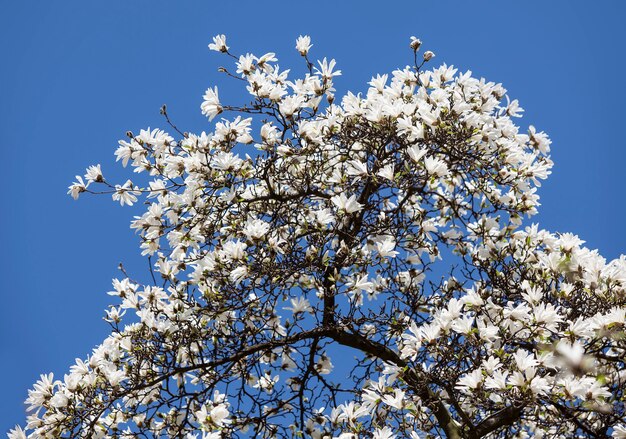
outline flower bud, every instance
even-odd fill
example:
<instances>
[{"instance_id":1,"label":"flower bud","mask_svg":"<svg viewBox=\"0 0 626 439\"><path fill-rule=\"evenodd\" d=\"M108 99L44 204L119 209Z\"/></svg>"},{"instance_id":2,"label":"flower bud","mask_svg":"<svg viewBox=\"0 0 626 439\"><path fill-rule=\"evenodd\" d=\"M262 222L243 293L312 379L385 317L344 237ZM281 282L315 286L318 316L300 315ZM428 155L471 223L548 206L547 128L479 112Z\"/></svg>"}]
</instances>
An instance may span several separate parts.
<instances>
[{"instance_id":1,"label":"flower bud","mask_svg":"<svg viewBox=\"0 0 626 439\"><path fill-rule=\"evenodd\" d=\"M422 44L421 40L413 36L411 36L411 39L410 46L414 51L418 51Z\"/></svg>"},{"instance_id":2,"label":"flower bud","mask_svg":"<svg viewBox=\"0 0 626 439\"><path fill-rule=\"evenodd\" d=\"M432 59L436 55L431 51L426 51L423 56L424 61L427 62Z\"/></svg>"}]
</instances>

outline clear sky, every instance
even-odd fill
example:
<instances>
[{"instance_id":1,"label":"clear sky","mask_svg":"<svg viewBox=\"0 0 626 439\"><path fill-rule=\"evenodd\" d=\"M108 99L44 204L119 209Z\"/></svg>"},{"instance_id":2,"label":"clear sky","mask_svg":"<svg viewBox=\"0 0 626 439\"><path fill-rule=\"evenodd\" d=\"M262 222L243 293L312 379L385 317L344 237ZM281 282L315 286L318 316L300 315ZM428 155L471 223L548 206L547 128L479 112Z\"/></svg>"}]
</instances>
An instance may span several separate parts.
<instances>
[{"instance_id":1,"label":"clear sky","mask_svg":"<svg viewBox=\"0 0 626 439\"><path fill-rule=\"evenodd\" d=\"M410 35L422 38L425 48L436 52L435 64L447 63L504 85L526 110L521 126L532 124L553 138L553 174L540 190L543 205L534 221L552 231L572 231L610 260L626 252L626 141L623 133L626 119L625 44L626 1L526 1L522 2L468 1L319 1L305 2L118 0L0 1L0 146L2 151L0 237L0 274L2 301L0 325L0 374L3 378L0 434L24 419L24 398L39 374L52 371L60 378L77 357L84 357L108 334L102 313L109 301L110 279L118 274L117 265L122 261L134 278L145 279L148 263L139 256L138 240L127 226L135 211L117 206L107 197L85 197L75 203L66 193L68 184L90 164L101 163L107 179L126 181L112 154L126 131L166 125L159 115L159 107L166 102L170 115L183 130L198 132L211 129L199 108L204 89L218 83L222 100L227 100L233 82L215 72L226 59L206 48L213 35L225 32L235 53L276 51L282 66L301 62L293 46L298 34L310 34L314 41L311 57L335 57L344 75L336 80L339 97L345 90L364 91L371 76L411 63Z\"/></svg>"}]
</instances>

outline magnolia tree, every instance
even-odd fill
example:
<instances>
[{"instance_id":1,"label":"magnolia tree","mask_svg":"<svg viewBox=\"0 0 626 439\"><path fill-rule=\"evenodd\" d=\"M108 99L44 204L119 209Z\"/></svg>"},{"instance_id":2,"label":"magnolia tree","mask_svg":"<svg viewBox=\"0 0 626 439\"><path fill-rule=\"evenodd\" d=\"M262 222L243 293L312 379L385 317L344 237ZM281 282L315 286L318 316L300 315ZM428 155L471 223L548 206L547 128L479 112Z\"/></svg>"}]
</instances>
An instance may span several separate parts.
<instances>
[{"instance_id":1,"label":"magnolia tree","mask_svg":"<svg viewBox=\"0 0 626 439\"><path fill-rule=\"evenodd\" d=\"M119 142L116 159L133 167L138 178L120 185L109 182L95 165L69 187L74 199L84 192L108 194L125 206L145 199L146 210L130 224L140 235L142 254L152 259L152 281L145 286L125 276L112 282L115 302L105 313L112 332L85 360L79 360L61 380L44 374L29 393L27 426L10 431L9 438L192 438L269 437L353 438L604 437L626 437L626 257L608 262L572 233L553 234L521 221L537 212L537 185L550 174L549 138L532 126L523 131L513 122L523 111L502 86L445 65L429 71L423 67L435 54L420 51L420 40L411 38L414 64L371 79L367 93L335 99L333 81L339 74L334 60L310 61L310 37L299 37L295 46L303 58L303 76L295 79L278 66L275 54L235 56L220 34L209 47L234 60L234 69L219 69L249 91L249 102L234 106L220 102L217 87L207 89L200 108L210 121L221 115L208 134L181 133L161 109L173 132L146 129Z\"/></svg>"}]
</instances>

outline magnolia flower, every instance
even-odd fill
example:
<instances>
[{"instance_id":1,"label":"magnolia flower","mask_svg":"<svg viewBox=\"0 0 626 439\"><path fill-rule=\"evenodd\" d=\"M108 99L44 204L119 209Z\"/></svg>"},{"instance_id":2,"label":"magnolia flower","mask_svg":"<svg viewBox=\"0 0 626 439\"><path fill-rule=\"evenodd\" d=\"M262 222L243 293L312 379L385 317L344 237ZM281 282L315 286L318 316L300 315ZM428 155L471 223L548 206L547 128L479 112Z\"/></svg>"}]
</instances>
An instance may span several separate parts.
<instances>
[{"instance_id":1,"label":"magnolia flower","mask_svg":"<svg viewBox=\"0 0 626 439\"><path fill-rule=\"evenodd\" d=\"M573 249L581 246L586 241L581 240L578 236L571 233L564 233L559 236L558 243L561 249L565 253L570 253Z\"/></svg>"},{"instance_id":2,"label":"magnolia flower","mask_svg":"<svg viewBox=\"0 0 626 439\"><path fill-rule=\"evenodd\" d=\"M121 140L118 143L118 147L115 152L116 161L122 161L122 165L125 167L127 166L129 161L135 155L136 147L138 151L140 147L134 139L131 143Z\"/></svg>"},{"instance_id":3,"label":"magnolia flower","mask_svg":"<svg viewBox=\"0 0 626 439\"><path fill-rule=\"evenodd\" d=\"M499 359L493 356L491 356L483 362L483 367L487 374L492 374L502 366L502 365Z\"/></svg>"},{"instance_id":4,"label":"magnolia flower","mask_svg":"<svg viewBox=\"0 0 626 439\"><path fill-rule=\"evenodd\" d=\"M274 69L269 66L270 63L277 62L278 60L273 52L269 52L258 58L257 59L257 67L261 69L265 69L268 73L272 73Z\"/></svg>"},{"instance_id":5,"label":"magnolia flower","mask_svg":"<svg viewBox=\"0 0 626 439\"><path fill-rule=\"evenodd\" d=\"M293 314L297 314L307 312L313 312L313 308L311 307L309 302L306 298L302 297L298 297L293 299L290 299L291 307L284 307L283 309L292 311Z\"/></svg>"},{"instance_id":6,"label":"magnolia flower","mask_svg":"<svg viewBox=\"0 0 626 439\"><path fill-rule=\"evenodd\" d=\"M385 86L386 83L388 79L388 74L383 74L385 75L377 75L371 79L371 80L368 84L374 88L375 88L378 93L383 93Z\"/></svg>"},{"instance_id":7,"label":"magnolia flower","mask_svg":"<svg viewBox=\"0 0 626 439\"><path fill-rule=\"evenodd\" d=\"M414 122L412 117L406 116L401 116L403 117L398 117L396 121L397 125L397 133L400 135L405 135L409 142L414 142L423 138L424 136L424 130L421 122ZM413 151L420 150L415 144L407 149L409 156L417 163L420 157L415 157ZM424 149L424 154L426 152Z\"/></svg>"},{"instance_id":8,"label":"magnolia flower","mask_svg":"<svg viewBox=\"0 0 626 439\"><path fill-rule=\"evenodd\" d=\"M360 211L363 207L363 205L356 201L357 199L356 195L353 195L348 198L342 193L339 195L333 196L330 201L340 210L348 214Z\"/></svg>"},{"instance_id":9,"label":"magnolia flower","mask_svg":"<svg viewBox=\"0 0 626 439\"><path fill-rule=\"evenodd\" d=\"M349 425L354 425L354 424L358 418L366 416L370 413L367 407L359 405L353 401L348 402L350 403L345 403L338 406L338 410L340 414L338 419L348 421Z\"/></svg>"},{"instance_id":10,"label":"magnolia flower","mask_svg":"<svg viewBox=\"0 0 626 439\"><path fill-rule=\"evenodd\" d=\"M373 439L394 439L397 437L389 427L385 427L381 429L377 428L373 434Z\"/></svg>"},{"instance_id":11,"label":"magnolia flower","mask_svg":"<svg viewBox=\"0 0 626 439\"><path fill-rule=\"evenodd\" d=\"M208 88L205 93L203 99L204 99L201 105L202 114L208 117L210 122L216 115L218 115L224 110L220 104L218 94L218 90L217 86L213 88Z\"/></svg>"},{"instance_id":12,"label":"magnolia flower","mask_svg":"<svg viewBox=\"0 0 626 439\"><path fill-rule=\"evenodd\" d=\"M119 201L121 206L126 205L132 206L134 202L136 202L138 198L134 195L138 195L141 192L133 190L134 186L131 180L127 180L123 186L117 185L115 187L116 191L112 195L113 200Z\"/></svg>"},{"instance_id":13,"label":"magnolia flower","mask_svg":"<svg viewBox=\"0 0 626 439\"><path fill-rule=\"evenodd\" d=\"M251 54L247 54L245 55L241 55L237 63L237 68L236 72L242 75L242 76L246 76L253 72L256 69L254 56Z\"/></svg>"},{"instance_id":14,"label":"magnolia flower","mask_svg":"<svg viewBox=\"0 0 626 439\"><path fill-rule=\"evenodd\" d=\"M232 420L228 419L229 413L228 409L226 405L222 403L217 405L211 409L210 414L210 418L213 424L217 426L217 427L221 427L232 422Z\"/></svg>"},{"instance_id":15,"label":"magnolia flower","mask_svg":"<svg viewBox=\"0 0 626 439\"><path fill-rule=\"evenodd\" d=\"M270 123L265 123L261 128L260 134L263 140L267 145L272 146L279 142L280 138L280 134L278 130L275 126Z\"/></svg>"},{"instance_id":16,"label":"magnolia flower","mask_svg":"<svg viewBox=\"0 0 626 439\"><path fill-rule=\"evenodd\" d=\"M331 80L335 76L341 76L341 70L333 71L333 70L337 62L332 58L329 63L325 57L322 61L318 61L319 69L315 67L315 73L322 76L323 80Z\"/></svg>"},{"instance_id":17,"label":"magnolia flower","mask_svg":"<svg viewBox=\"0 0 626 439\"><path fill-rule=\"evenodd\" d=\"M221 35L217 35L213 37L213 43L209 44L208 47L211 50L221 52L227 52L229 48L226 44L226 36L222 34Z\"/></svg>"},{"instance_id":18,"label":"magnolia flower","mask_svg":"<svg viewBox=\"0 0 626 439\"><path fill-rule=\"evenodd\" d=\"M28 397L26 401L29 411L31 411L35 408L41 406L52 396L55 389L58 385L58 382L54 380L54 375L51 373L47 375L40 375L40 379L34 384L33 389L28 391Z\"/></svg>"},{"instance_id":19,"label":"magnolia flower","mask_svg":"<svg viewBox=\"0 0 626 439\"><path fill-rule=\"evenodd\" d=\"M401 410L405 407L405 392L400 389L394 389L394 396L388 395L384 395L382 398L382 402L396 409Z\"/></svg>"},{"instance_id":20,"label":"magnolia flower","mask_svg":"<svg viewBox=\"0 0 626 439\"><path fill-rule=\"evenodd\" d=\"M26 432L19 426L14 427L16 428L11 429L8 433L8 439L27 439L27 437Z\"/></svg>"},{"instance_id":21,"label":"magnolia flower","mask_svg":"<svg viewBox=\"0 0 626 439\"><path fill-rule=\"evenodd\" d=\"M419 163L422 158L423 157L424 157L427 152L428 151L415 145L408 148L407 147L407 152L409 156L415 163Z\"/></svg>"},{"instance_id":22,"label":"magnolia flower","mask_svg":"<svg viewBox=\"0 0 626 439\"><path fill-rule=\"evenodd\" d=\"M360 290L368 292L372 292L374 288L374 284L368 280L368 274L363 274L358 277L353 277L350 281L346 283L346 286L355 290Z\"/></svg>"},{"instance_id":23,"label":"magnolia flower","mask_svg":"<svg viewBox=\"0 0 626 439\"><path fill-rule=\"evenodd\" d=\"M347 163L348 166L347 171L347 175L360 176L364 176L368 175L368 171L367 164L358 160L352 160Z\"/></svg>"},{"instance_id":24,"label":"magnolia flower","mask_svg":"<svg viewBox=\"0 0 626 439\"><path fill-rule=\"evenodd\" d=\"M152 129L148 128L147 130L140 130L140 134L136 138L137 141L142 144L156 146L154 147L160 148L172 142L173 138L164 131L159 129Z\"/></svg>"},{"instance_id":25,"label":"magnolia flower","mask_svg":"<svg viewBox=\"0 0 626 439\"><path fill-rule=\"evenodd\" d=\"M516 351L513 355L516 364L520 371L523 372L532 368L538 365L538 361L536 360L534 355L525 350L521 349Z\"/></svg>"},{"instance_id":26,"label":"magnolia flower","mask_svg":"<svg viewBox=\"0 0 626 439\"><path fill-rule=\"evenodd\" d=\"M220 253L221 256L228 260L239 260L243 259L246 255L247 243L237 240L231 240L224 243L222 249Z\"/></svg>"},{"instance_id":27,"label":"magnolia flower","mask_svg":"<svg viewBox=\"0 0 626 439\"><path fill-rule=\"evenodd\" d=\"M468 334L472 331L474 323L474 316L464 316L464 317L454 320L451 325L451 329L456 332L463 334Z\"/></svg>"},{"instance_id":28,"label":"magnolia flower","mask_svg":"<svg viewBox=\"0 0 626 439\"><path fill-rule=\"evenodd\" d=\"M300 54L300 55L305 56L307 55L311 47L312 47L311 40L310 36L307 35L303 36L301 35L297 38L296 43L296 48Z\"/></svg>"},{"instance_id":29,"label":"magnolia flower","mask_svg":"<svg viewBox=\"0 0 626 439\"><path fill-rule=\"evenodd\" d=\"M259 388L263 390L267 393L270 394L273 392L274 388L280 377L277 375L273 377L267 372L261 376L253 387L255 388Z\"/></svg>"},{"instance_id":30,"label":"magnolia flower","mask_svg":"<svg viewBox=\"0 0 626 439\"><path fill-rule=\"evenodd\" d=\"M58 408L62 408L67 406L69 402L69 399L67 395L62 392L56 392L53 396L50 401L50 405L53 407Z\"/></svg>"},{"instance_id":31,"label":"magnolia flower","mask_svg":"<svg viewBox=\"0 0 626 439\"><path fill-rule=\"evenodd\" d=\"M393 164L389 164L387 165L386 165L377 172L377 175L382 177L390 181L394 181L394 166Z\"/></svg>"},{"instance_id":32,"label":"magnolia flower","mask_svg":"<svg viewBox=\"0 0 626 439\"><path fill-rule=\"evenodd\" d=\"M485 389L501 390L505 390L506 389L509 373L508 371L496 370L489 376L485 380Z\"/></svg>"},{"instance_id":33,"label":"magnolia flower","mask_svg":"<svg viewBox=\"0 0 626 439\"><path fill-rule=\"evenodd\" d=\"M246 222L243 232L248 238L254 240L263 238L267 233L270 229L270 224L260 219L251 219Z\"/></svg>"},{"instance_id":34,"label":"magnolia flower","mask_svg":"<svg viewBox=\"0 0 626 439\"><path fill-rule=\"evenodd\" d=\"M232 281L236 284L238 284L246 277L248 273L248 269L247 267L242 265L232 270L229 277L231 281Z\"/></svg>"},{"instance_id":35,"label":"magnolia flower","mask_svg":"<svg viewBox=\"0 0 626 439\"><path fill-rule=\"evenodd\" d=\"M329 209L320 209L322 210L315 211L315 221L321 226L325 226L334 222L335 218L332 213Z\"/></svg>"},{"instance_id":36,"label":"magnolia flower","mask_svg":"<svg viewBox=\"0 0 626 439\"><path fill-rule=\"evenodd\" d=\"M524 112L524 109L519 106L519 103L517 99L515 99L508 104L506 108L506 112L509 116L514 117L522 117L522 113Z\"/></svg>"},{"instance_id":37,"label":"magnolia flower","mask_svg":"<svg viewBox=\"0 0 626 439\"><path fill-rule=\"evenodd\" d=\"M90 166L88 167L86 172L85 177L88 181L89 182L100 182L104 181L101 169L100 164L96 164L98 165Z\"/></svg>"},{"instance_id":38,"label":"magnolia flower","mask_svg":"<svg viewBox=\"0 0 626 439\"><path fill-rule=\"evenodd\" d=\"M471 372L462 376L458 381L455 387L465 393L469 393L470 391L478 388L483 382L483 370L480 368L474 370Z\"/></svg>"},{"instance_id":39,"label":"magnolia flower","mask_svg":"<svg viewBox=\"0 0 626 439\"><path fill-rule=\"evenodd\" d=\"M383 240L376 243L376 248L380 256L384 258L387 257L391 258L395 258L400 252L394 250L396 246L396 243L393 237L388 236Z\"/></svg>"},{"instance_id":40,"label":"magnolia flower","mask_svg":"<svg viewBox=\"0 0 626 439\"><path fill-rule=\"evenodd\" d=\"M288 96L282 100L279 105L280 112L286 117L289 118L293 116L298 110L304 102L304 99L300 96Z\"/></svg>"},{"instance_id":41,"label":"magnolia flower","mask_svg":"<svg viewBox=\"0 0 626 439\"><path fill-rule=\"evenodd\" d=\"M324 375L329 374L332 370L334 366L333 365L330 359L327 355L323 354L322 354L317 362L314 367L319 374Z\"/></svg>"},{"instance_id":42,"label":"magnolia flower","mask_svg":"<svg viewBox=\"0 0 626 439\"><path fill-rule=\"evenodd\" d=\"M426 169L428 173L438 177L442 177L446 176L449 172L447 164L441 160L435 157L426 157L423 162Z\"/></svg>"},{"instance_id":43,"label":"magnolia flower","mask_svg":"<svg viewBox=\"0 0 626 439\"><path fill-rule=\"evenodd\" d=\"M214 156L211 165L212 168L225 171L231 170L235 170L239 169L243 165L243 161L240 157L236 155L231 152L220 152Z\"/></svg>"},{"instance_id":44,"label":"magnolia flower","mask_svg":"<svg viewBox=\"0 0 626 439\"><path fill-rule=\"evenodd\" d=\"M425 51L423 57L424 61L429 61L435 56L434 52L430 51Z\"/></svg>"},{"instance_id":45,"label":"magnolia flower","mask_svg":"<svg viewBox=\"0 0 626 439\"><path fill-rule=\"evenodd\" d=\"M585 394L586 398L592 400L596 400L602 398L610 398L612 395L608 388L597 381L594 381L592 385L588 388L586 390Z\"/></svg>"},{"instance_id":46,"label":"magnolia flower","mask_svg":"<svg viewBox=\"0 0 626 439\"><path fill-rule=\"evenodd\" d=\"M625 439L626 437L626 424L621 423L616 425L613 428L612 437L621 439ZM19 437L14 438L19 439Z\"/></svg>"},{"instance_id":47,"label":"magnolia flower","mask_svg":"<svg viewBox=\"0 0 626 439\"><path fill-rule=\"evenodd\" d=\"M82 177L77 175L75 178L78 180L68 187L69 189L68 194L71 195L74 200L77 200L80 194L80 193L85 192L90 182L89 181L86 185L84 182L82 178Z\"/></svg>"}]
</instances>

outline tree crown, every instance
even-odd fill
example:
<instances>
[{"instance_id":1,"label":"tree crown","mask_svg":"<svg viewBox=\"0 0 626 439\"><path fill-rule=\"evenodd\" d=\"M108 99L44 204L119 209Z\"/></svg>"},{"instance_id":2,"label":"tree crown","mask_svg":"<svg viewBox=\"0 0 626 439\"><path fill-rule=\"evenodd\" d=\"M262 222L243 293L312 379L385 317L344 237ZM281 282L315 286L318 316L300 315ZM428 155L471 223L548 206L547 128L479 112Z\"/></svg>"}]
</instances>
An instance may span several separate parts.
<instances>
[{"instance_id":1,"label":"tree crown","mask_svg":"<svg viewBox=\"0 0 626 439\"><path fill-rule=\"evenodd\" d=\"M412 37L413 65L371 78L366 95L349 93L336 100L332 81L341 74L333 60L310 61L311 38L302 35L295 44L307 67L304 77L293 79L278 65L275 54L234 56L221 34L208 47L234 59L236 68L220 70L247 88L251 101L235 107L221 103L217 87L207 88L200 110L211 120L223 115L210 133L181 133L161 109L173 132L147 129L120 141L115 157L141 175L123 184L110 183L96 164L68 188L75 199L85 192L109 194L123 206L145 199L146 209L130 223L140 236L142 254L151 258L153 284L141 285L127 276L114 280L111 294L120 301L105 312L113 332L85 361L79 359L62 381L44 375L29 393L28 426L11 431L10 438L104 437L277 437L350 438L527 436L570 437L626 436L624 416L626 277L626 257L608 263L573 234L552 234L533 225L523 227L522 218L537 213L537 188L550 172L550 139L531 125L524 133L513 121L524 112L502 86L446 65L428 71L424 66L435 57L431 51L420 52L421 41Z\"/></svg>"}]
</instances>

